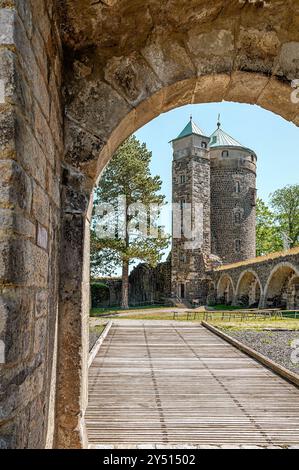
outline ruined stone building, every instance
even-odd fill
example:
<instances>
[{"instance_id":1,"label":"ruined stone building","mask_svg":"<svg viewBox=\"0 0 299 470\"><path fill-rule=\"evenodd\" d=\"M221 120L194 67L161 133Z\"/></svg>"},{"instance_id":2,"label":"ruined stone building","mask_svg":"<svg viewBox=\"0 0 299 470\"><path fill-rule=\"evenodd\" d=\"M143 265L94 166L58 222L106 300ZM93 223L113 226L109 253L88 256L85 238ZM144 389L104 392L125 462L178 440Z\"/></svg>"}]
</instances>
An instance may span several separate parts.
<instances>
[{"instance_id":1,"label":"ruined stone building","mask_svg":"<svg viewBox=\"0 0 299 470\"><path fill-rule=\"evenodd\" d=\"M191 116L190 121L178 136L172 141L173 151L172 183L173 191L173 202L179 206L179 212L174 214L172 249L172 297L183 299L199 299L205 303L205 288L206 272L216 260L221 264L233 263L255 257L256 181L256 163L257 157L254 151L242 145L224 131L219 121L215 131L210 137L194 123ZM190 242L190 235L194 237L203 236L196 244ZM185 233L193 229L193 234ZM175 229L175 218L178 225ZM198 224L198 232L195 225Z\"/></svg>"}]
</instances>

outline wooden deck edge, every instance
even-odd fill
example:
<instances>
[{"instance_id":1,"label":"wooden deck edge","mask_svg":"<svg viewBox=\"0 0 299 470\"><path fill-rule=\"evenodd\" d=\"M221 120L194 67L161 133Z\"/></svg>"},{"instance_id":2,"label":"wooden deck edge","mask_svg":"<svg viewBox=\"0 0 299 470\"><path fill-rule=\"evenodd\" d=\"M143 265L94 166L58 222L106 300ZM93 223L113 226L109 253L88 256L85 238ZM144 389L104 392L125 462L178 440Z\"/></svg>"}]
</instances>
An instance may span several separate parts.
<instances>
[{"instance_id":1,"label":"wooden deck edge","mask_svg":"<svg viewBox=\"0 0 299 470\"><path fill-rule=\"evenodd\" d=\"M261 354L225 333L220 330L214 326L202 320L201 324L206 328L220 337L243 352L252 357L267 367L278 375L290 382L299 388L299 375L290 371L284 367L278 364L265 356Z\"/></svg>"},{"instance_id":2,"label":"wooden deck edge","mask_svg":"<svg viewBox=\"0 0 299 470\"><path fill-rule=\"evenodd\" d=\"M97 340L94 345L89 354L88 361L88 368L90 367L101 346L109 331L112 325L112 321L109 321L102 332Z\"/></svg>"}]
</instances>

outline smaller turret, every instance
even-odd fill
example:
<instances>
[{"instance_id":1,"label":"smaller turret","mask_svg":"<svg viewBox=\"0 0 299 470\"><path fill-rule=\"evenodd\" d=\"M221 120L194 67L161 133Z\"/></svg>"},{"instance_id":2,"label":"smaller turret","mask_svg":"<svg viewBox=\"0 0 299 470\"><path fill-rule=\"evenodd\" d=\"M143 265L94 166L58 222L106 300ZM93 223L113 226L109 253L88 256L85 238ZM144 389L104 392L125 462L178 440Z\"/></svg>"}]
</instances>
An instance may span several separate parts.
<instances>
[{"instance_id":1,"label":"smaller turret","mask_svg":"<svg viewBox=\"0 0 299 470\"><path fill-rule=\"evenodd\" d=\"M211 224L212 252L220 257L226 263L240 261L255 257L256 253L255 236L256 236L255 225L256 213L255 209L256 201L256 165L257 157L254 151L242 145L227 133L221 129L220 119L218 119L217 128L210 137L209 150L211 166Z\"/></svg>"}]
</instances>

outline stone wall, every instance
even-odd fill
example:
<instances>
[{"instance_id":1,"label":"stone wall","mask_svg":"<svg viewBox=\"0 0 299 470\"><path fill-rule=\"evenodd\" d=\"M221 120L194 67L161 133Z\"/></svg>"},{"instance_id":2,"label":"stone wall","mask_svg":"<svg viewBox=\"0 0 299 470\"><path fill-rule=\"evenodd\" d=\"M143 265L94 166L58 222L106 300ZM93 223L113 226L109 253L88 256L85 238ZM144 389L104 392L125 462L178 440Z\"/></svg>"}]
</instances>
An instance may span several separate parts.
<instances>
[{"instance_id":1,"label":"stone wall","mask_svg":"<svg viewBox=\"0 0 299 470\"><path fill-rule=\"evenodd\" d=\"M292 295L289 291L299 284L299 247L287 251L259 257L246 261L222 266L214 270L207 273L211 283L209 295L210 299L213 303L222 302L224 291L229 292L229 303L239 306L242 302L242 296L245 295L252 299L252 304L257 303L255 306L266 307L278 307L299 308L298 300L287 298L288 296ZM291 303L295 301L295 306ZM296 291L292 294L296 295Z\"/></svg>"},{"instance_id":2,"label":"stone wall","mask_svg":"<svg viewBox=\"0 0 299 470\"><path fill-rule=\"evenodd\" d=\"M121 288L122 282L121 278L108 278L102 277L92 281L91 284L91 305L93 308L106 307L112 306L112 307L121 305ZM96 284L101 284L106 286L106 289L102 289L96 288Z\"/></svg>"},{"instance_id":3,"label":"stone wall","mask_svg":"<svg viewBox=\"0 0 299 470\"><path fill-rule=\"evenodd\" d=\"M0 448L36 448L51 447L53 442L57 343L58 281L58 251L60 224L60 162L63 150L62 131L62 113L60 93L61 81L61 50L53 3L42 0L8 0L0 3L0 75L5 91L4 101L0 105L0 275L0 338L5 344L5 363L0 366Z\"/></svg>"},{"instance_id":4,"label":"stone wall","mask_svg":"<svg viewBox=\"0 0 299 470\"><path fill-rule=\"evenodd\" d=\"M150 303L163 303L171 296L171 270L170 259L168 261L158 264L156 268L151 268L145 264L140 264L132 270L129 280L130 283L129 296L130 305L134 305Z\"/></svg>"}]
</instances>

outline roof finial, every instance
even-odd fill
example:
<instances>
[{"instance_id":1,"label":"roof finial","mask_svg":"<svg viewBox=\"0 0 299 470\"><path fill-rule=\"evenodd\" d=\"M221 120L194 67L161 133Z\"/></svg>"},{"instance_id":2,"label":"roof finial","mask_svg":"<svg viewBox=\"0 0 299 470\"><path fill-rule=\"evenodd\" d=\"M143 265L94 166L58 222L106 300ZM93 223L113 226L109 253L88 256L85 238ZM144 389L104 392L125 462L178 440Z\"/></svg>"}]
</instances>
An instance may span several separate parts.
<instances>
[{"instance_id":1,"label":"roof finial","mask_svg":"<svg viewBox=\"0 0 299 470\"><path fill-rule=\"evenodd\" d=\"M192 121L192 114L190 114L190 121Z\"/></svg>"},{"instance_id":2,"label":"roof finial","mask_svg":"<svg viewBox=\"0 0 299 470\"><path fill-rule=\"evenodd\" d=\"M221 124L220 119L220 114L219 112L218 117L217 127L220 128Z\"/></svg>"}]
</instances>

